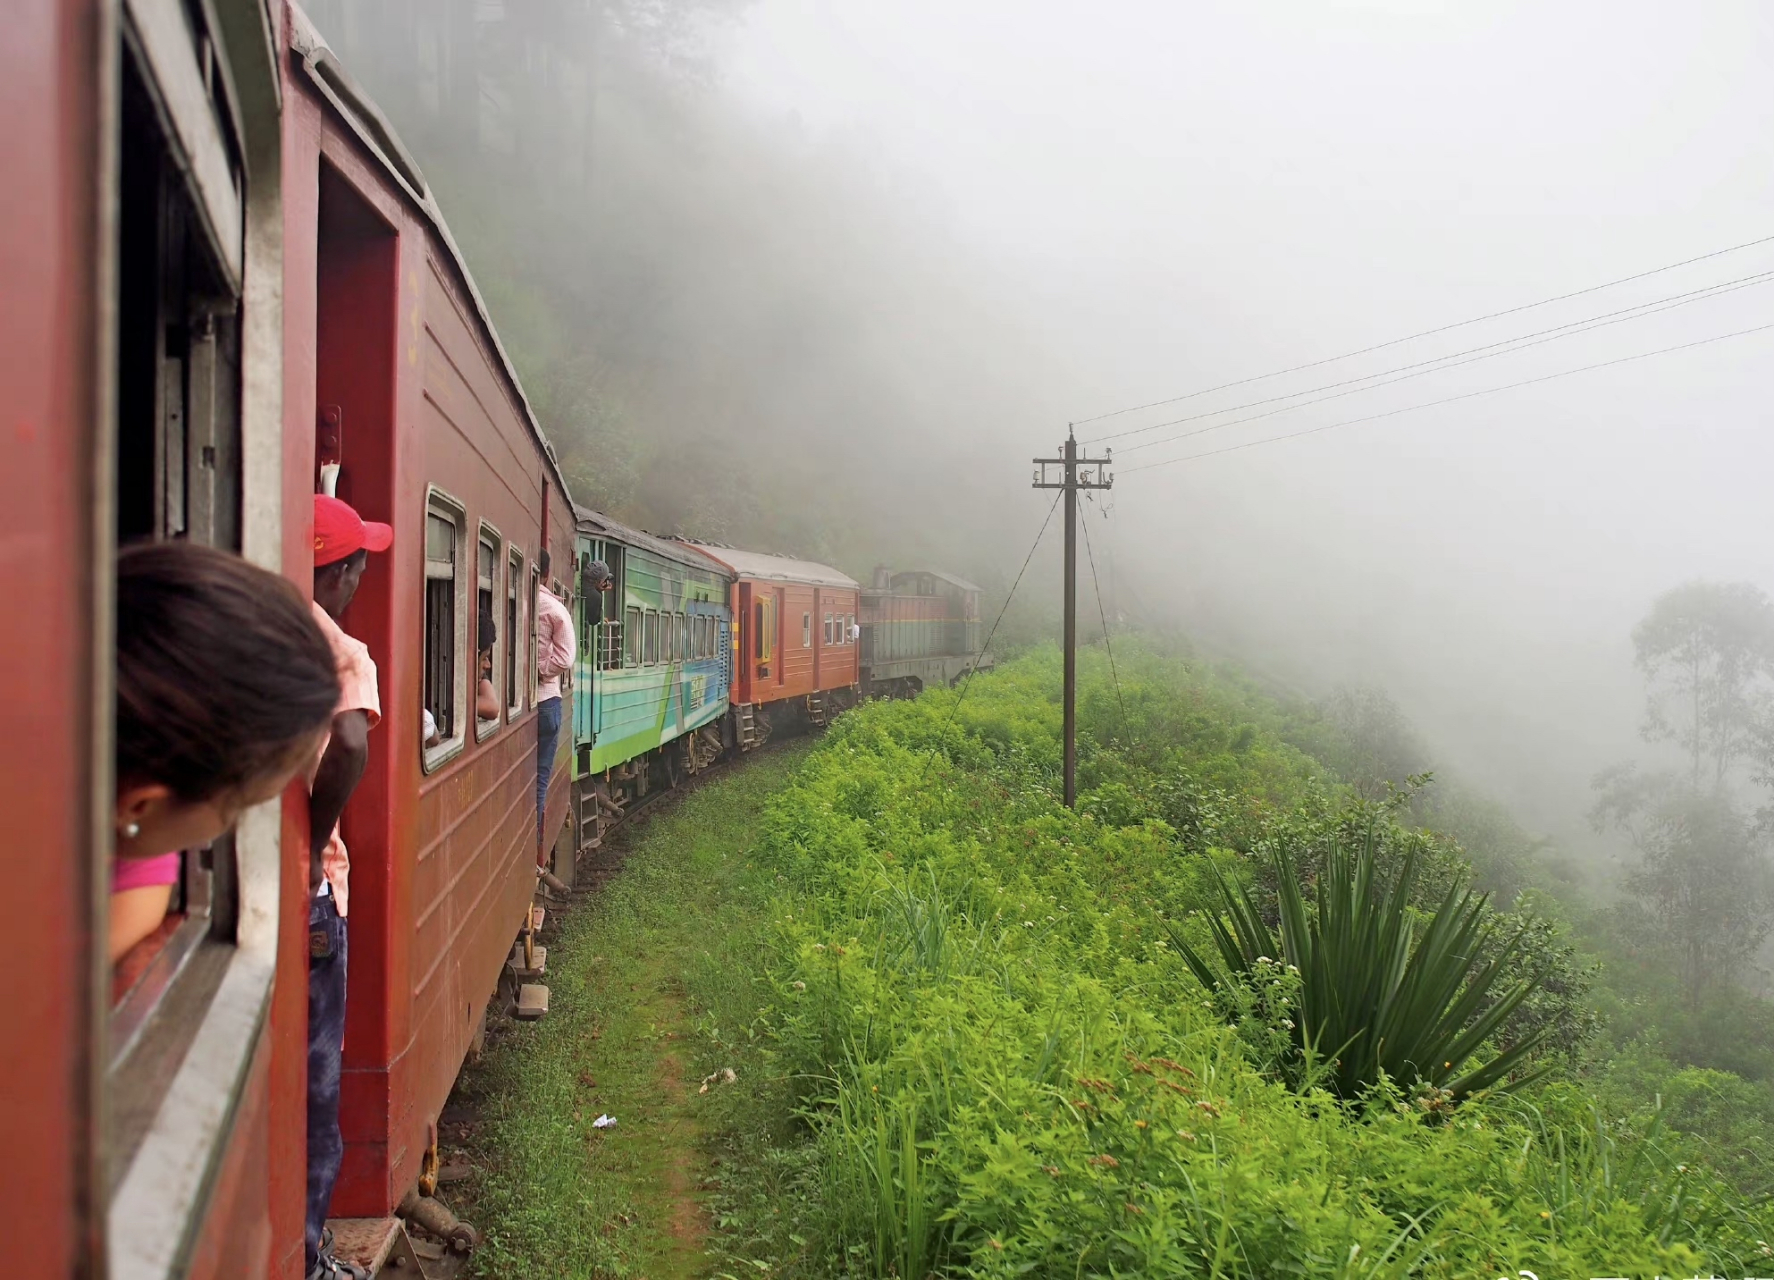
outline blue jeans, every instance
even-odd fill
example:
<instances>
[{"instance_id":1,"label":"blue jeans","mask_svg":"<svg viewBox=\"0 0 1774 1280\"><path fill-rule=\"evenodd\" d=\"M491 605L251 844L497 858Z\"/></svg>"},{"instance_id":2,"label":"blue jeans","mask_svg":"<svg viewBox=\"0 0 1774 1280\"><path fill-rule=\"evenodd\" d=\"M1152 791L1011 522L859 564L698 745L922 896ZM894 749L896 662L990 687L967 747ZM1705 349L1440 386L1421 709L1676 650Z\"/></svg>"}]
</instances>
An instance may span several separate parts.
<instances>
[{"instance_id":1,"label":"blue jeans","mask_svg":"<svg viewBox=\"0 0 1774 1280\"><path fill-rule=\"evenodd\" d=\"M543 844L543 830L548 788L557 749L562 719L562 698L556 697L538 703L538 741L536 797L538 865L542 865L545 855Z\"/></svg>"},{"instance_id":2,"label":"blue jeans","mask_svg":"<svg viewBox=\"0 0 1774 1280\"><path fill-rule=\"evenodd\" d=\"M331 894L311 900L309 925L310 945L307 1101L307 1188L304 1274L312 1271L342 1160L343 1145L339 1122L347 967L347 926Z\"/></svg>"}]
</instances>

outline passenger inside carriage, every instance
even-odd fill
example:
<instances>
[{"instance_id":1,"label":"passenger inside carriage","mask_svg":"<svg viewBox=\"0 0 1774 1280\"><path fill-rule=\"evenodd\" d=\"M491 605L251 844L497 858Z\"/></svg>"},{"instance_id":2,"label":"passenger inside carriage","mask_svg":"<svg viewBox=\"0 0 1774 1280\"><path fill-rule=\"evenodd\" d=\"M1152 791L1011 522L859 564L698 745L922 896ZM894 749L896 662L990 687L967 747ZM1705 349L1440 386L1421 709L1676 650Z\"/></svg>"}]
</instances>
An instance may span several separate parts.
<instances>
[{"instance_id":1,"label":"passenger inside carriage","mask_svg":"<svg viewBox=\"0 0 1774 1280\"><path fill-rule=\"evenodd\" d=\"M128 548L118 556L116 583L116 831L108 935L109 957L114 964L160 928L181 870L182 851L206 846L232 828L243 810L277 796L316 757L340 690L330 647L300 596L286 580L222 551L170 541Z\"/></svg>"},{"instance_id":2,"label":"passenger inside carriage","mask_svg":"<svg viewBox=\"0 0 1774 1280\"><path fill-rule=\"evenodd\" d=\"M482 612L479 619L478 658L478 679L475 704L478 724L484 727L497 721L500 714L500 701L492 680L497 632L496 624L490 613Z\"/></svg>"}]
</instances>

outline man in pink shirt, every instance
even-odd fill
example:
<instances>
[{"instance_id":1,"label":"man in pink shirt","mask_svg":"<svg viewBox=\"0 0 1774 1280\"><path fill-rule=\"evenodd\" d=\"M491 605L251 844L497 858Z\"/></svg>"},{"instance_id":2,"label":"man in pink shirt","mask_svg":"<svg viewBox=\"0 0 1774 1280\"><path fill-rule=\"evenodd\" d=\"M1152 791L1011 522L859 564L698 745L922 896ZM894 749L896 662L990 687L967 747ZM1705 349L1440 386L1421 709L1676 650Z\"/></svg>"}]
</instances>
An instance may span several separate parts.
<instances>
[{"instance_id":1,"label":"man in pink shirt","mask_svg":"<svg viewBox=\"0 0 1774 1280\"><path fill-rule=\"evenodd\" d=\"M548 584L552 558L546 547L537 555L541 581L536 607L538 683L537 821L537 866L546 868L547 852L543 838L547 791L557 750L562 716L562 678L571 672L578 648L573 619L563 602L555 595ZM609 586L610 572L600 561L591 563L584 577L589 587L600 592Z\"/></svg>"},{"instance_id":2,"label":"man in pink shirt","mask_svg":"<svg viewBox=\"0 0 1774 1280\"><path fill-rule=\"evenodd\" d=\"M370 552L387 551L394 536L390 525L364 521L352 507L336 498L314 496L314 616L332 646L342 691L328 738L310 781L310 925L308 1104L308 1171L305 1258L307 1280L353 1280L366 1274L358 1266L333 1259L324 1225L344 1150L338 1122L346 996L349 859L337 823L364 772L368 757L367 733L381 720L376 668L367 646L342 630L337 622L354 597Z\"/></svg>"}]
</instances>

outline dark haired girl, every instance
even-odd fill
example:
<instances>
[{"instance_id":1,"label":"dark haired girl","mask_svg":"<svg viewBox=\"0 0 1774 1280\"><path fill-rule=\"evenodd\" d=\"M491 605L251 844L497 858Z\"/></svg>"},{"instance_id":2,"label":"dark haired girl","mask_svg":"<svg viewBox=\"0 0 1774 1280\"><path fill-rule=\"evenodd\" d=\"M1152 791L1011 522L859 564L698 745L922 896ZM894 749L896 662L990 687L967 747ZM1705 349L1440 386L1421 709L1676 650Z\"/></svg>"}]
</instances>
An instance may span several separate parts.
<instances>
[{"instance_id":1,"label":"dark haired girl","mask_svg":"<svg viewBox=\"0 0 1774 1280\"><path fill-rule=\"evenodd\" d=\"M204 846L232 828L245 809L275 797L313 761L340 696L331 648L312 618L309 606L288 581L228 553L186 543L159 543L127 548L118 557L116 600L116 833L109 945L113 962L160 925L178 875L180 850Z\"/></svg>"}]
</instances>

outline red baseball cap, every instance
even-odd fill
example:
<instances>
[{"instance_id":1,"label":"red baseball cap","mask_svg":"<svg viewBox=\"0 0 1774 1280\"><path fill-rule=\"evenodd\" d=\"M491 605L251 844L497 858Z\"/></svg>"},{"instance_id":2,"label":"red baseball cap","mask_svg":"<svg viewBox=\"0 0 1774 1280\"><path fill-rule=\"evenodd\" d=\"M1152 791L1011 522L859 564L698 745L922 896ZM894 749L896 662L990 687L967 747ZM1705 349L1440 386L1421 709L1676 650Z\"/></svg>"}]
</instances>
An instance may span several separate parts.
<instances>
[{"instance_id":1,"label":"red baseball cap","mask_svg":"<svg viewBox=\"0 0 1774 1280\"><path fill-rule=\"evenodd\" d=\"M393 540L393 529L388 524L364 520L354 508L341 500L318 494L314 496L314 564L317 568L340 561L362 549L372 552L387 551Z\"/></svg>"}]
</instances>

